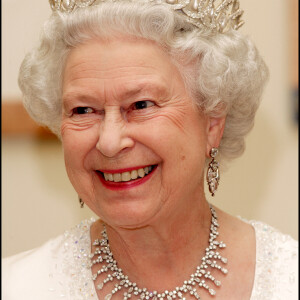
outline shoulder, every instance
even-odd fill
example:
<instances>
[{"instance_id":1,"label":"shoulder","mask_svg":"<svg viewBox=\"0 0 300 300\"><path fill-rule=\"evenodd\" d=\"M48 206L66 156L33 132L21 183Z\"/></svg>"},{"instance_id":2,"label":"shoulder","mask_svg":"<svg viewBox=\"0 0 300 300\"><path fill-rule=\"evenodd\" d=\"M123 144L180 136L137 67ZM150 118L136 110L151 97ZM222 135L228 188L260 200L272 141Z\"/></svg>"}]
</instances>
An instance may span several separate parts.
<instances>
[{"instance_id":1,"label":"shoulder","mask_svg":"<svg viewBox=\"0 0 300 300\"><path fill-rule=\"evenodd\" d=\"M269 225L256 221L250 221L249 223L254 227L256 236L256 267L253 296L250 300L263 299L290 299L288 300L298 299L298 282L297 278L298 258L298 242L288 235L282 233Z\"/></svg>"},{"instance_id":2,"label":"shoulder","mask_svg":"<svg viewBox=\"0 0 300 300\"><path fill-rule=\"evenodd\" d=\"M40 247L6 258L2 260L2 271L3 295L5 299L11 300L20 298L25 299L38 299L38 297L43 297L43 299L48 299L47 294L51 289L51 278L52 266L59 263L59 253L61 250L62 245L65 239L63 235L50 240ZM34 285L35 292L32 291ZM37 297L34 297L36 293Z\"/></svg>"},{"instance_id":3,"label":"shoulder","mask_svg":"<svg viewBox=\"0 0 300 300\"><path fill-rule=\"evenodd\" d=\"M2 273L3 293L4 299L9 300L21 299L28 300L48 300L57 299L60 297L66 297L63 299L75 299L70 296L70 282L78 273L82 274L87 271L83 264L80 265L79 260L87 265L87 255L90 244L89 239L89 229L92 221L85 221L77 226L61 235L56 238L50 240L41 246L37 248L6 258L2 259ZM78 268L84 268L83 272Z\"/></svg>"}]
</instances>

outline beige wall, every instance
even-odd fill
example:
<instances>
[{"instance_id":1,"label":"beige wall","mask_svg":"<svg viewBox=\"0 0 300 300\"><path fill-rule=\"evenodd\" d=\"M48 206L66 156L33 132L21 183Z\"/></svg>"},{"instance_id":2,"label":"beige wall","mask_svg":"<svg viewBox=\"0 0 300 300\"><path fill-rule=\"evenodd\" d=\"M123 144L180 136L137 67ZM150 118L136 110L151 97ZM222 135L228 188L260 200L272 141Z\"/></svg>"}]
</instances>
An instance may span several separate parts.
<instances>
[{"instance_id":1,"label":"beige wall","mask_svg":"<svg viewBox=\"0 0 300 300\"><path fill-rule=\"evenodd\" d=\"M244 19L246 23L241 30L255 41L270 69L271 77L263 98L261 108L257 115L255 128L247 138L247 149L243 157L234 162L226 173L222 174L220 188L213 203L231 214L240 215L246 218L262 220L297 238L298 204L298 154L297 127L293 122L289 94L288 44L287 25L288 1L276 0L241 0L241 6L245 10ZM88 208L80 209L78 203L77 196L68 180L64 168L63 157L60 143L53 141L39 141L23 138L2 138L2 218L3 256L7 256L39 245L48 239L61 233L81 220L92 215ZM47 0L29 0L25 1L13 0L2 0L3 15L2 84L3 89L2 94L4 99L21 96L17 84L17 72L23 56L37 40L41 25L50 13Z\"/></svg>"}]
</instances>

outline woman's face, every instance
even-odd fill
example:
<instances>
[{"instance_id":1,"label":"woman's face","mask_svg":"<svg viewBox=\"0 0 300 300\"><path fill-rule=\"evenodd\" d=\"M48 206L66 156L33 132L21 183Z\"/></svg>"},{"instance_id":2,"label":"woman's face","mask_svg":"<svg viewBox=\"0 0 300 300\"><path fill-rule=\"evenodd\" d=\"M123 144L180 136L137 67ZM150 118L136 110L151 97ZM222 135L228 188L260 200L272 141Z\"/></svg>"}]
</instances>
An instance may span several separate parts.
<instances>
[{"instance_id":1,"label":"woman's face","mask_svg":"<svg viewBox=\"0 0 300 300\"><path fill-rule=\"evenodd\" d=\"M170 59L169 55L153 42L122 38L103 42L96 40L79 46L71 51L66 63L63 84L63 114L61 130L67 173L78 194L93 211L106 222L113 226L134 227L143 226L155 221L179 216L203 196L203 178L205 158L211 147L217 146L222 131L219 120L211 120L200 113L193 105L179 72Z\"/></svg>"}]
</instances>

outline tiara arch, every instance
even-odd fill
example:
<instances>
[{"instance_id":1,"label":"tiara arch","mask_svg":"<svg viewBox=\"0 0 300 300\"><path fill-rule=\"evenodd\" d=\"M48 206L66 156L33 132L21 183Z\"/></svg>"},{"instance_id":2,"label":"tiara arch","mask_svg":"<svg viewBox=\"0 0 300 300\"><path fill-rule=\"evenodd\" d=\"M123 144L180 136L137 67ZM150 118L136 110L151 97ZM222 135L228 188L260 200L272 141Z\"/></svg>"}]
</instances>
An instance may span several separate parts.
<instances>
[{"instance_id":1,"label":"tiara arch","mask_svg":"<svg viewBox=\"0 0 300 300\"><path fill-rule=\"evenodd\" d=\"M237 30L245 23L240 19L244 11L239 8L239 0L49 0L50 5L52 10L64 13L70 13L77 9L96 5L107 2L113 3L114 2L128 2L162 4L170 6L175 11L182 14L186 21L201 29L204 28L209 29L214 32L223 33L232 29Z\"/></svg>"}]
</instances>

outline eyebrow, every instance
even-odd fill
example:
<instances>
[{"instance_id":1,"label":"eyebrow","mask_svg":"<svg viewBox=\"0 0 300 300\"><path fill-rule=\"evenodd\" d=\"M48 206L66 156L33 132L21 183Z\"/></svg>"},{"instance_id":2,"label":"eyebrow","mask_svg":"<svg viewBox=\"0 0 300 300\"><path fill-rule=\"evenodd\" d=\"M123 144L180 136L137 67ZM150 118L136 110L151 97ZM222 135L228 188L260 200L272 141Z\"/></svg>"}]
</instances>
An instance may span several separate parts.
<instances>
[{"instance_id":1,"label":"eyebrow","mask_svg":"<svg viewBox=\"0 0 300 300\"><path fill-rule=\"evenodd\" d=\"M126 85L121 91L119 89L119 97L118 97L121 101L125 101L133 97L137 97L140 95L145 94L145 96L150 95L160 96L165 97L168 93L168 89L166 85L162 82L150 82L139 82L135 84ZM74 89L76 90L67 91L65 95L63 95L62 99L64 108L65 107L75 99L81 101L87 102L92 101L90 102L96 101L106 96L102 96L102 97L97 94L97 91L93 92L89 90L84 90Z\"/></svg>"},{"instance_id":2,"label":"eyebrow","mask_svg":"<svg viewBox=\"0 0 300 300\"><path fill-rule=\"evenodd\" d=\"M87 94L83 92L77 90L75 91L71 91L62 96L62 103L63 107L67 107L69 103L70 105L74 100L78 101L77 100L85 102L92 102L100 98L96 96L91 94Z\"/></svg>"},{"instance_id":3,"label":"eyebrow","mask_svg":"<svg viewBox=\"0 0 300 300\"><path fill-rule=\"evenodd\" d=\"M166 94L167 92L167 86L161 83L153 82L143 82L133 86L128 86L121 92L121 96L124 100L144 93L161 94Z\"/></svg>"}]
</instances>

